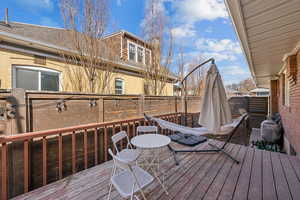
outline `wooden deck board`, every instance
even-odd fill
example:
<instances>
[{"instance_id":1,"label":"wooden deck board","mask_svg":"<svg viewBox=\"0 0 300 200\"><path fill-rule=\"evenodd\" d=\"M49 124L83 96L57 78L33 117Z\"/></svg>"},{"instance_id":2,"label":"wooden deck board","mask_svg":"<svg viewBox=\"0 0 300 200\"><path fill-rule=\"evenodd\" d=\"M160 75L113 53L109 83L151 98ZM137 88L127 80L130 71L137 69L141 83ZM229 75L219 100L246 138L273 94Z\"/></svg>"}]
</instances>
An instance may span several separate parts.
<instances>
[{"instance_id":1,"label":"wooden deck board","mask_svg":"<svg viewBox=\"0 0 300 200\"><path fill-rule=\"evenodd\" d=\"M148 199L174 199L176 200L189 199L195 200L202 199L208 200L221 199L300 199L300 160L296 157L288 156L284 154L263 151L246 147L239 145L231 144L227 146L227 150L239 160L241 164L236 164L222 154L214 153L178 153L177 155L181 165L176 166L170 152L166 149L161 153L162 160L161 167L165 172L165 184L170 195L166 195L159 184L155 181L145 188L145 192ZM110 161L94 167L93 167L56 182L50 184L25 194L15 197L14 200L23 200L27 199L42 200L61 200L65 199L72 200L88 200L107 199L109 179L113 163ZM110 198L116 200L122 199L114 189ZM197 149L208 148L207 144L201 144L192 148ZM175 148L190 148L179 145L172 144ZM221 142L211 141L220 144ZM158 176L162 177L161 172Z\"/></svg>"},{"instance_id":2,"label":"wooden deck board","mask_svg":"<svg viewBox=\"0 0 300 200\"><path fill-rule=\"evenodd\" d=\"M250 200L258 200L262 199L262 151L255 148L254 153L252 166L250 183L249 187L248 198Z\"/></svg>"}]
</instances>

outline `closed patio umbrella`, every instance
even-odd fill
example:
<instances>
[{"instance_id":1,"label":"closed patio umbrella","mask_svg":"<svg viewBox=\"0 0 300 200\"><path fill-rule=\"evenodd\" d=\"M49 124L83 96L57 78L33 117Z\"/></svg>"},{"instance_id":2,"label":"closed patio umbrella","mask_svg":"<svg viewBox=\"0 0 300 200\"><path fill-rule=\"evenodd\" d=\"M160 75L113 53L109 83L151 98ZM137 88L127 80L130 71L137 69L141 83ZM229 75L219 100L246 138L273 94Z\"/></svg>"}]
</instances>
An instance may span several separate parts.
<instances>
[{"instance_id":1,"label":"closed patio umbrella","mask_svg":"<svg viewBox=\"0 0 300 200\"><path fill-rule=\"evenodd\" d=\"M225 89L220 75L216 65L213 63L207 73L206 80L205 89L201 108L199 120L199 124L206 128L213 133L216 134L220 133L221 127L223 125L230 123L232 120L230 107L227 99Z\"/></svg>"}]
</instances>

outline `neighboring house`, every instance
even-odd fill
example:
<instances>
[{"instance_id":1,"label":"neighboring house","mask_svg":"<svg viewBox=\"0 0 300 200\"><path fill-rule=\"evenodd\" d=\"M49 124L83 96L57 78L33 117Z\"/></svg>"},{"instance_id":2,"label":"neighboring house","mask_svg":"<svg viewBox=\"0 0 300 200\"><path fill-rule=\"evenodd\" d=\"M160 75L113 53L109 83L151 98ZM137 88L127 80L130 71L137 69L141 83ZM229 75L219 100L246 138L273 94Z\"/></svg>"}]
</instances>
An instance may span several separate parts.
<instances>
[{"instance_id":1,"label":"neighboring house","mask_svg":"<svg viewBox=\"0 0 300 200\"><path fill-rule=\"evenodd\" d=\"M286 151L291 154L300 154L300 84L300 0L278 1L257 1L235 0L226 0L226 4L231 16L234 26L239 38L251 72L254 80L258 87L263 87L270 88L270 98L269 112L272 114L279 112L281 116L284 130L284 146Z\"/></svg>"},{"instance_id":2,"label":"neighboring house","mask_svg":"<svg viewBox=\"0 0 300 200\"><path fill-rule=\"evenodd\" d=\"M0 21L0 89L23 88L29 90L64 91L71 92L79 92L72 89L72 84L69 79L68 71L61 52L69 51L73 47L70 47L70 41L66 35L67 30L62 28L55 28L15 22L5 23ZM114 46L118 59L113 61L108 61L114 70L110 79L109 86L111 94L145 94L145 81L143 77L143 66L148 65L151 61L151 48L148 44L138 37L126 31L120 31L104 37L104 41L109 42L111 39L116 45ZM173 95L173 82L177 77L170 75L167 82L163 95ZM81 75L85 77L83 70Z\"/></svg>"},{"instance_id":3,"label":"neighboring house","mask_svg":"<svg viewBox=\"0 0 300 200\"><path fill-rule=\"evenodd\" d=\"M249 90L249 95L252 96L265 96L263 97L269 96L269 89L265 88L256 88L254 89L250 91Z\"/></svg>"}]
</instances>

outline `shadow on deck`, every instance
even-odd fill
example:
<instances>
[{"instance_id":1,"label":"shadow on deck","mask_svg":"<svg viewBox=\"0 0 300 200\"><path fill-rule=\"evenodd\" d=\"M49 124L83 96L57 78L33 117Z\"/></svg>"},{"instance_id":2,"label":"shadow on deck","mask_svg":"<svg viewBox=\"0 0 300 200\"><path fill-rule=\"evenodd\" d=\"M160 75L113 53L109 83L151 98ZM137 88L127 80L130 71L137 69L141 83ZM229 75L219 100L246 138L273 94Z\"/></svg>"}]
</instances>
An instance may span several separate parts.
<instances>
[{"instance_id":1,"label":"shadow on deck","mask_svg":"<svg viewBox=\"0 0 300 200\"><path fill-rule=\"evenodd\" d=\"M145 191L148 199L176 199L180 200L187 199L271 199L300 199L300 161L297 157L289 156L283 154L259 150L235 144L230 144L225 148L242 163L236 164L223 155L218 153L179 153L178 157L180 161L180 165L176 166L170 152L166 148L162 154L162 170L165 170L165 182L169 195L166 195L156 181L147 187ZM93 167L61 180L37 189L25 194L15 197L14 200L29 199L37 200L42 199L60 200L59 199L77 200L82 199L87 200L106 199L108 190L109 179L113 163L110 161L103 164ZM193 147L197 149L209 148L207 143ZM122 199L115 190L112 195L112 199ZM174 143L171 145L178 148L186 148ZM221 142L211 141L216 144L221 146Z\"/></svg>"}]
</instances>

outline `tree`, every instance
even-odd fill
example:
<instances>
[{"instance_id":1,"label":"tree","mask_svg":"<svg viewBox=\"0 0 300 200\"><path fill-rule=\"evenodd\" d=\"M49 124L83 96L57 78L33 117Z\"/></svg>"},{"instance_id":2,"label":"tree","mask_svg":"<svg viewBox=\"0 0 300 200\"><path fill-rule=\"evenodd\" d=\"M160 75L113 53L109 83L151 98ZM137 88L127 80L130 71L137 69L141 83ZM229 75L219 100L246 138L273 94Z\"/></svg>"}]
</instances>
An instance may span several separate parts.
<instances>
[{"instance_id":1,"label":"tree","mask_svg":"<svg viewBox=\"0 0 300 200\"><path fill-rule=\"evenodd\" d=\"M188 92L192 95L201 96L204 91L205 81L204 81L207 68L206 70L205 66L202 66L191 74L187 80L187 88ZM200 55L196 57L188 64L188 71L189 71L193 70L196 66L203 62L203 59L201 55Z\"/></svg>"},{"instance_id":2,"label":"tree","mask_svg":"<svg viewBox=\"0 0 300 200\"><path fill-rule=\"evenodd\" d=\"M150 63L144 66L144 72L145 83L151 95L162 95L164 91L165 87L170 75L170 66L172 62L173 48L173 39L172 35L171 30L167 25L166 21L166 17L160 3L160 0L152 0L148 1L145 7L145 17L142 25L143 29L144 36L147 42L151 48L151 59Z\"/></svg>"},{"instance_id":3,"label":"tree","mask_svg":"<svg viewBox=\"0 0 300 200\"><path fill-rule=\"evenodd\" d=\"M82 67L86 78L88 81L89 92L95 93L97 87L101 93L102 92L108 90L109 84L108 85L109 79L113 71L112 67L108 60L112 61L118 58L114 48L115 44L108 44L102 39L107 28L109 16L109 9L108 0L61 0L61 12L64 19L65 27L68 30L66 39L70 40L70 44L72 52L62 52L67 66L73 65L77 65ZM75 81L78 80L78 71L70 70L70 76L75 76ZM82 85L78 88L84 88L84 86ZM81 82L77 84L84 84Z\"/></svg>"}]
</instances>

